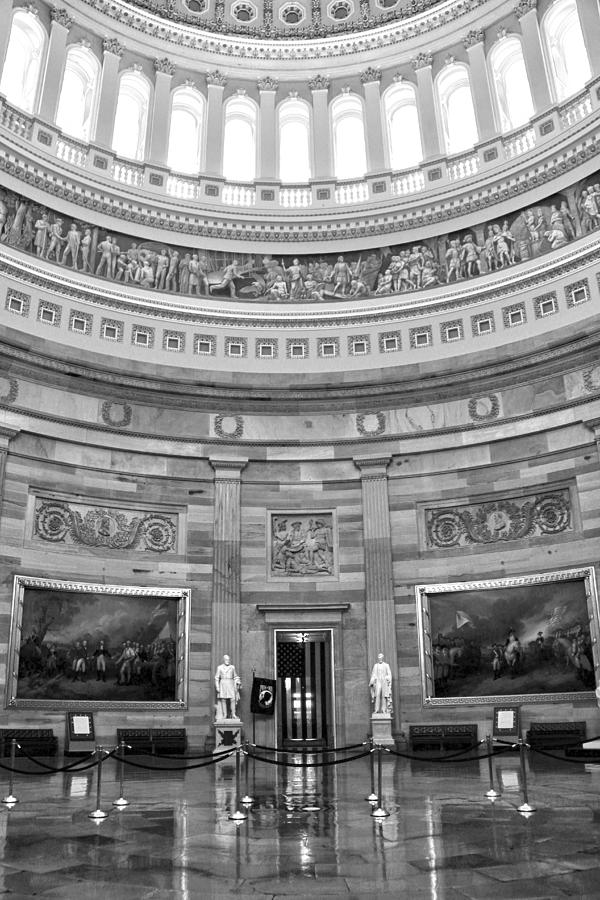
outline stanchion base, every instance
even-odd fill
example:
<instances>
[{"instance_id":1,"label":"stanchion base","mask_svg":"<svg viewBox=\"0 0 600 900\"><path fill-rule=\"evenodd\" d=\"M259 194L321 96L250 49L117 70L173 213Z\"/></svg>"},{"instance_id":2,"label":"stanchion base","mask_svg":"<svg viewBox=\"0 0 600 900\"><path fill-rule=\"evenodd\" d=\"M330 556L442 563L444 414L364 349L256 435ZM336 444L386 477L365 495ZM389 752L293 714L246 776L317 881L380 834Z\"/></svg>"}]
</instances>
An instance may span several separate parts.
<instances>
[{"instance_id":1,"label":"stanchion base","mask_svg":"<svg viewBox=\"0 0 600 900\"><path fill-rule=\"evenodd\" d=\"M521 813L532 813L536 811L536 808L532 806L528 803L525 803L518 807L518 811Z\"/></svg>"},{"instance_id":2,"label":"stanchion base","mask_svg":"<svg viewBox=\"0 0 600 900\"><path fill-rule=\"evenodd\" d=\"M19 802L17 797L16 797L12 795L8 795L4 797L3 797L1 802L4 804L9 805L13 805Z\"/></svg>"},{"instance_id":3,"label":"stanchion base","mask_svg":"<svg viewBox=\"0 0 600 900\"><path fill-rule=\"evenodd\" d=\"M236 810L236 811L228 816L229 820L240 822L247 819L248 817L246 813L240 810Z\"/></svg>"},{"instance_id":4,"label":"stanchion base","mask_svg":"<svg viewBox=\"0 0 600 900\"><path fill-rule=\"evenodd\" d=\"M88 814L88 817L92 819L99 820L103 819L108 817L108 813L99 809L96 809Z\"/></svg>"},{"instance_id":5,"label":"stanchion base","mask_svg":"<svg viewBox=\"0 0 600 900\"><path fill-rule=\"evenodd\" d=\"M377 802L379 798L378 798L377 794L373 793L371 793L365 800L369 802Z\"/></svg>"},{"instance_id":6,"label":"stanchion base","mask_svg":"<svg viewBox=\"0 0 600 900\"><path fill-rule=\"evenodd\" d=\"M123 808L129 805L129 801L122 797L120 797L112 802L112 806L119 808Z\"/></svg>"},{"instance_id":7,"label":"stanchion base","mask_svg":"<svg viewBox=\"0 0 600 900\"><path fill-rule=\"evenodd\" d=\"M244 795L246 796L242 797L241 802L243 804L251 804L254 802L254 798L248 795Z\"/></svg>"},{"instance_id":8,"label":"stanchion base","mask_svg":"<svg viewBox=\"0 0 600 900\"><path fill-rule=\"evenodd\" d=\"M371 812L371 817L378 818L382 818L389 817L390 813L381 807L378 807Z\"/></svg>"},{"instance_id":9,"label":"stanchion base","mask_svg":"<svg viewBox=\"0 0 600 900\"><path fill-rule=\"evenodd\" d=\"M501 796L500 792L495 791L494 789L489 789L485 794L486 797L490 799L495 799Z\"/></svg>"}]
</instances>

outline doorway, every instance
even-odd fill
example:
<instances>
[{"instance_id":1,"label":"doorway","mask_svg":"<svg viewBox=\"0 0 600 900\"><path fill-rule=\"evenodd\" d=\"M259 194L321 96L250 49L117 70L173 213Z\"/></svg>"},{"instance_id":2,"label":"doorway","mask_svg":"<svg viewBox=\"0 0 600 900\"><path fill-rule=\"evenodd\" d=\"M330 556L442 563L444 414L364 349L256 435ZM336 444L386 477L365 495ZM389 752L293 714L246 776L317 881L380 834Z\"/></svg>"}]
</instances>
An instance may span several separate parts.
<instances>
[{"instance_id":1,"label":"doorway","mask_svg":"<svg viewBox=\"0 0 600 900\"><path fill-rule=\"evenodd\" d=\"M335 735L333 711L332 642L330 629L306 632L294 631L276 631L276 664L278 707L278 746L288 749L307 748L323 749L334 745Z\"/></svg>"}]
</instances>

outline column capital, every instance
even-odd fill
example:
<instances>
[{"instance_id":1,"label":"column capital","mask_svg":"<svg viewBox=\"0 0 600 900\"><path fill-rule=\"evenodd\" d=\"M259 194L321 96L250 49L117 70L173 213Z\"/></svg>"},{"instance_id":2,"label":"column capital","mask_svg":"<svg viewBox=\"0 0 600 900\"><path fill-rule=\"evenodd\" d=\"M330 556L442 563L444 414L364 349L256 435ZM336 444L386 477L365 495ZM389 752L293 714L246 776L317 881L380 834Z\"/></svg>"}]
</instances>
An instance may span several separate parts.
<instances>
[{"instance_id":1,"label":"column capital","mask_svg":"<svg viewBox=\"0 0 600 900\"><path fill-rule=\"evenodd\" d=\"M431 67L433 62L433 54L429 52L421 52L411 59L411 64L414 70L417 71L424 68Z\"/></svg>"},{"instance_id":2,"label":"column capital","mask_svg":"<svg viewBox=\"0 0 600 900\"><path fill-rule=\"evenodd\" d=\"M208 87L213 87L215 86L223 88L227 85L227 77L221 72L217 69L206 73L206 79Z\"/></svg>"},{"instance_id":3,"label":"column capital","mask_svg":"<svg viewBox=\"0 0 600 900\"><path fill-rule=\"evenodd\" d=\"M353 457L353 461L360 472L361 479L387 478L387 470L392 458L390 455L379 455L377 456L357 456Z\"/></svg>"},{"instance_id":4,"label":"column capital","mask_svg":"<svg viewBox=\"0 0 600 900\"><path fill-rule=\"evenodd\" d=\"M537 0L520 0L514 8L514 12L518 19L532 11L537 9Z\"/></svg>"},{"instance_id":5,"label":"column capital","mask_svg":"<svg viewBox=\"0 0 600 900\"><path fill-rule=\"evenodd\" d=\"M169 76L173 76L175 71L175 65L166 57L160 59L155 57L154 64L154 68L157 74L165 74Z\"/></svg>"},{"instance_id":6,"label":"column capital","mask_svg":"<svg viewBox=\"0 0 600 900\"><path fill-rule=\"evenodd\" d=\"M600 439L600 417L584 420L583 421L584 426L588 428L594 432L596 439Z\"/></svg>"},{"instance_id":7,"label":"column capital","mask_svg":"<svg viewBox=\"0 0 600 900\"><path fill-rule=\"evenodd\" d=\"M215 480L238 481L241 479L241 474L248 462L248 458L240 457L216 457L210 456L209 461L215 472Z\"/></svg>"},{"instance_id":8,"label":"column capital","mask_svg":"<svg viewBox=\"0 0 600 900\"><path fill-rule=\"evenodd\" d=\"M380 69L372 66L370 66L360 74L360 79L362 84L365 85L371 83L379 83L382 77L382 73Z\"/></svg>"},{"instance_id":9,"label":"column capital","mask_svg":"<svg viewBox=\"0 0 600 900\"><path fill-rule=\"evenodd\" d=\"M52 22L62 26L68 31L73 26L73 19L69 15L66 9L62 8L52 8L50 11Z\"/></svg>"},{"instance_id":10,"label":"column capital","mask_svg":"<svg viewBox=\"0 0 600 900\"><path fill-rule=\"evenodd\" d=\"M279 81L268 75L258 79L257 84L258 90L261 92L276 92L279 86Z\"/></svg>"},{"instance_id":11,"label":"column capital","mask_svg":"<svg viewBox=\"0 0 600 900\"><path fill-rule=\"evenodd\" d=\"M483 29L471 29L463 39L463 44L466 50L468 50L473 47L484 42L485 33Z\"/></svg>"},{"instance_id":12,"label":"column capital","mask_svg":"<svg viewBox=\"0 0 600 900\"><path fill-rule=\"evenodd\" d=\"M330 85L330 79L326 76L318 74L308 81L308 85L311 91L328 90Z\"/></svg>"},{"instance_id":13,"label":"column capital","mask_svg":"<svg viewBox=\"0 0 600 900\"><path fill-rule=\"evenodd\" d=\"M109 53L120 58L121 58L123 54L125 49L124 45L119 42L117 38L105 38L102 43L104 53Z\"/></svg>"},{"instance_id":14,"label":"column capital","mask_svg":"<svg viewBox=\"0 0 600 900\"><path fill-rule=\"evenodd\" d=\"M13 429L9 427L5 426L0 426L0 453L7 453L9 442L16 437L20 433L20 429Z\"/></svg>"}]
</instances>

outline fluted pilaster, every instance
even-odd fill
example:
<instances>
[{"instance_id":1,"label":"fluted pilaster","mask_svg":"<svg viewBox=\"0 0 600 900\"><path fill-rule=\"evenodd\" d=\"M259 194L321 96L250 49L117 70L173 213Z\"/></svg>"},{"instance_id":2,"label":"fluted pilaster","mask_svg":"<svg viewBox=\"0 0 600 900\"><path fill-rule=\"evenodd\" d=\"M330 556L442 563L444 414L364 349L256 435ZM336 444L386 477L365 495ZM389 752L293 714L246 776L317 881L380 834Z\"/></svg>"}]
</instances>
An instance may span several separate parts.
<instances>
[{"instance_id":1,"label":"fluted pilaster","mask_svg":"<svg viewBox=\"0 0 600 900\"><path fill-rule=\"evenodd\" d=\"M214 525L212 611L212 672L226 653L230 655L235 665L240 666L240 642L241 548L241 473L248 459L210 457L210 462L215 472L214 489Z\"/></svg>"},{"instance_id":2,"label":"fluted pilaster","mask_svg":"<svg viewBox=\"0 0 600 900\"><path fill-rule=\"evenodd\" d=\"M10 441L19 434L18 430L0 426L0 515L1 517L4 498L4 488L6 465Z\"/></svg>"},{"instance_id":3,"label":"fluted pilaster","mask_svg":"<svg viewBox=\"0 0 600 900\"><path fill-rule=\"evenodd\" d=\"M390 457L354 457L354 462L360 472L362 492L365 574L365 596L368 662L371 667L376 660L378 652L382 652L391 667L395 683L397 668L397 648L394 609L391 530L388 493L387 473Z\"/></svg>"}]
</instances>

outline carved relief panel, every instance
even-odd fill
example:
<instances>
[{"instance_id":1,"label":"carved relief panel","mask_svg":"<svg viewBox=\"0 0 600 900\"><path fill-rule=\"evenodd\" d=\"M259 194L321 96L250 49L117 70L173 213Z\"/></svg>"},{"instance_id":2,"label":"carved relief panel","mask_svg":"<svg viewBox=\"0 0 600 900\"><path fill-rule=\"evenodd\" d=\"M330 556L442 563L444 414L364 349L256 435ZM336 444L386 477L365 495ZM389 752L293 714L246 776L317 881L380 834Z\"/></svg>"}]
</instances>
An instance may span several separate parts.
<instances>
[{"instance_id":1,"label":"carved relief panel","mask_svg":"<svg viewBox=\"0 0 600 900\"><path fill-rule=\"evenodd\" d=\"M337 535L334 512L317 510L310 512L271 512L267 514L268 555L268 579L287 578L296 578L312 580L337 577L338 567Z\"/></svg>"}]
</instances>

